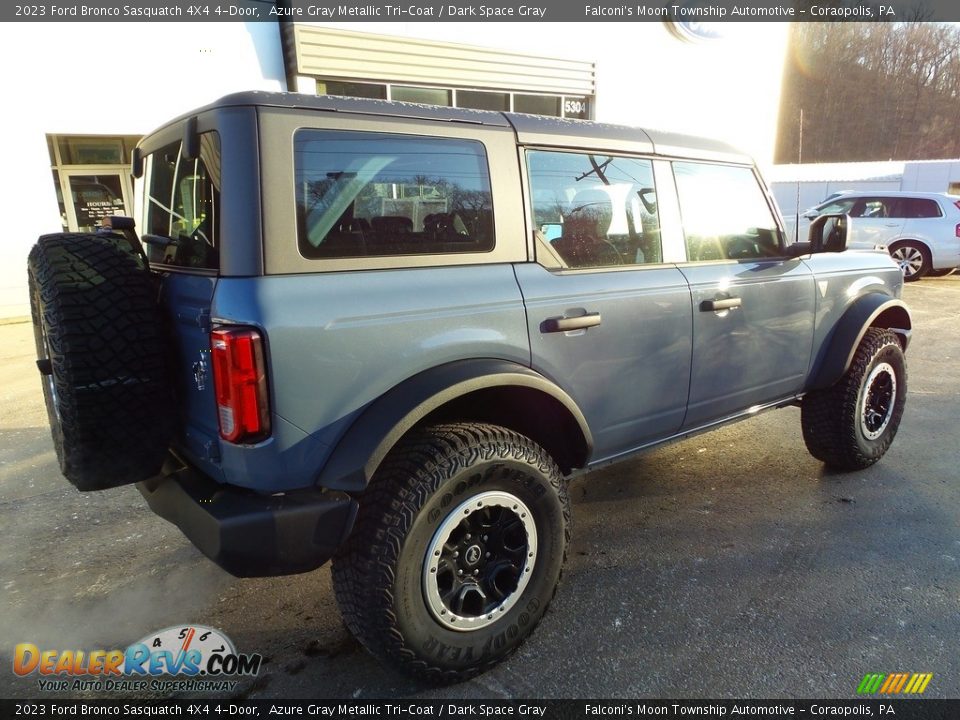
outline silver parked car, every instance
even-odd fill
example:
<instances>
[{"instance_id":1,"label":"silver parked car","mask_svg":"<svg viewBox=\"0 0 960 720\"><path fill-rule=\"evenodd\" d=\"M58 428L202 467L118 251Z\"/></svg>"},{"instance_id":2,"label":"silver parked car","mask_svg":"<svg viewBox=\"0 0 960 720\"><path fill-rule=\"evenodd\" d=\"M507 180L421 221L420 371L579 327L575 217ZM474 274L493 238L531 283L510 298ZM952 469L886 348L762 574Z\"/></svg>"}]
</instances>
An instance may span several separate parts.
<instances>
[{"instance_id":1,"label":"silver parked car","mask_svg":"<svg viewBox=\"0 0 960 720\"><path fill-rule=\"evenodd\" d=\"M872 248L879 244L887 246L891 255L899 264L907 281L918 280L925 276L940 276L948 274L960 265L960 196L938 193L916 192L851 192L827 199L804 213L803 217L808 221L824 214L846 214L855 219L850 225L847 248Z\"/></svg>"}]
</instances>

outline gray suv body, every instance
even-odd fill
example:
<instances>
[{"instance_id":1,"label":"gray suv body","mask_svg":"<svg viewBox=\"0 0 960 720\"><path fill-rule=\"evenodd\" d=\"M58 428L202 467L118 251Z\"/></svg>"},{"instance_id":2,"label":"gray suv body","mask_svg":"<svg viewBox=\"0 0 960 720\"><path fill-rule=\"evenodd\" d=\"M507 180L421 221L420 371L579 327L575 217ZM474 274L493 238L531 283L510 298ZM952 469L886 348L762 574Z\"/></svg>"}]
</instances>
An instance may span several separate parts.
<instances>
[{"instance_id":1,"label":"gray suv body","mask_svg":"<svg viewBox=\"0 0 960 720\"><path fill-rule=\"evenodd\" d=\"M815 456L842 469L865 467L885 453L900 421L906 389L904 355L911 327L899 269L885 252L843 252L843 218L806 243L786 245L777 208L750 159L723 143L660 132L540 117L349 99L246 93L228 97L169 123L144 139L136 155L137 219L155 289L170 402L164 466L130 474L155 512L178 525L202 552L237 576L270 575L313 570L334 556L334 583L347 624L368 648L409 672L440 682L465 678L509 655L541 617L558 583L568 532L567 477L774 407L802 404L804 438ZM67 403L42 272L37 266L38 353L63 471L83 490L101 486L95 476L77 481L67 423L58 407Z\"/></svg>"}]
</instances>

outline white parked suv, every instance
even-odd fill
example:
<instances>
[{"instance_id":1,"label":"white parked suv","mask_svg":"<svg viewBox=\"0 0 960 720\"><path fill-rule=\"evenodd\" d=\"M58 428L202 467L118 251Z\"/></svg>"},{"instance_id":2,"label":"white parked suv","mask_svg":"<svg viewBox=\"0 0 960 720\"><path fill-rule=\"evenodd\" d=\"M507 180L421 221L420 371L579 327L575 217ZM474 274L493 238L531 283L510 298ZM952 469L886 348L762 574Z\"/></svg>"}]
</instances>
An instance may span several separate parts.
<instances>
[{"instance_id":1,"label":"white parked suv","mask_svg":"<svg viewBox=\"0 0 960 720\"><path fill-rule=\"evenodd\" d=\"M899 264L907 281L918 280L925 276L940 276L948 274L960 265L960 196L939 193L850 191L829 199L806 211L802 216L808 221L822 214L847 214L852 218L848 234L847 248L872 248L877 245L886 245L891 255Z\"/></svg>"}]
</instances>

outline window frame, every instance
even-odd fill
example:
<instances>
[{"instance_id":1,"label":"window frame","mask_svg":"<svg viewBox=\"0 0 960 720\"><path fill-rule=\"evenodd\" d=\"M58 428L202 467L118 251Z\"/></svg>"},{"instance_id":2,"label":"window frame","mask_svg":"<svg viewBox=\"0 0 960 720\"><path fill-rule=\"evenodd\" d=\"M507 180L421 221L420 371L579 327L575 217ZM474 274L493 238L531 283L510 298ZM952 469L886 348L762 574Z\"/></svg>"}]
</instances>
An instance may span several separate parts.
<instances>
[{"instance_id":1,"label":"window frame","mask_svg":"<svg viewBox=\"0 0 960 720\"><path fill-rule=\"evenodd\" d=\"M523 216L522 193L516 159L516 137L510 125L486 125L354 112L320 113L293 108L261 107L258 112L260 151L260 202L262 206L263 272L268 275L331 272L369 271L444 266L482 265L525 261L527 257L525 235L516 219ZM301 129L367 131L394 134L475 140L483 144L490 175L495 243L493 251L451 254L380 256L341 259L307 258L300 253L296 232L296 197L293 155L293 133Z\"/></svg>"}]
</instances>

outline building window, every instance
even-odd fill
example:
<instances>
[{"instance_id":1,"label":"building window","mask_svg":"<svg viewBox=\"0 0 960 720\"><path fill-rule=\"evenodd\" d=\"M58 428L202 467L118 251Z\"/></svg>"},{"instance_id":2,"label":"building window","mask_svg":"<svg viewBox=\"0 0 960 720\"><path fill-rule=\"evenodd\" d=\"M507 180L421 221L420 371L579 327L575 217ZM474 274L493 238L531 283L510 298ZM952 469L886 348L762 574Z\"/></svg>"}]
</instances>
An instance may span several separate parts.
<instances>
[{"instance_id":1,"label":"building window","mask_svg":"<svg viewBox=\"0 0 960 720\"><path fill-rule=\"evenodd\" d=\"M381 84L335 81L329 80L327 81L318 81L317 86L317 92L321 95L356 97L376 99L387 99L387 89L386 85Z\"/></svg>"},{"instance_id":2,"label":"building window","mask_svg":"<svg viewBox=\"0 0 960 720\"><path fill-rule=\"evenodd\" d=\"M558 117L562 115L561 110L561 98L556 96L516 94L514 97L514 112Z\"/></svg>"},{"instance_id":3,"label":"building window","mask_svg":"<svg viewBox=\"0 0 960 720\"><path fill-rule=\"evenodd\" d=\"M458 107L481 110L504 111L510 111L510 97L509 93L503 93L465 90L457 90L455 97L455 105Z\"/></svg>"},{"instance_id":4,"label":"building window","mask_svg":"<svg viewBox=\"0 0 960 720\"><path fill-rule=\"evenodd\" d=\"M518 93L507 91L490 91L471 89L410 86L381 83L353 82L317 79L316 85L318 94L323 95L370 98L470 109L525 113L546 116L588 120L592 118L592 97Z\"/></svg>"},{"instance_id":5,"label":"building window","mask_svg":"<svg viewBox=\"0 0 960 720\"><path fill-rule=\"evenodd\" d=\"M452 106L452 95L451 91L447 89L403 86L391 85L390 98L396 101L408 102L442 106Z\"/></svg>"}]
</instances>

